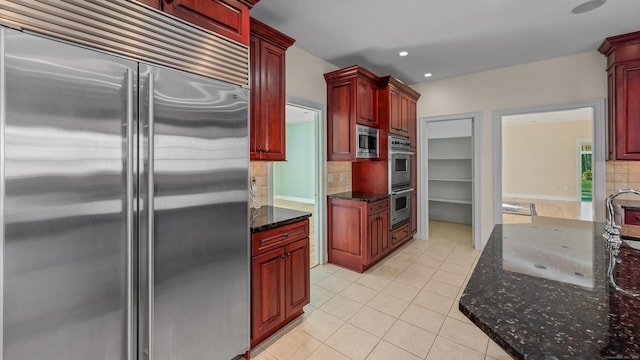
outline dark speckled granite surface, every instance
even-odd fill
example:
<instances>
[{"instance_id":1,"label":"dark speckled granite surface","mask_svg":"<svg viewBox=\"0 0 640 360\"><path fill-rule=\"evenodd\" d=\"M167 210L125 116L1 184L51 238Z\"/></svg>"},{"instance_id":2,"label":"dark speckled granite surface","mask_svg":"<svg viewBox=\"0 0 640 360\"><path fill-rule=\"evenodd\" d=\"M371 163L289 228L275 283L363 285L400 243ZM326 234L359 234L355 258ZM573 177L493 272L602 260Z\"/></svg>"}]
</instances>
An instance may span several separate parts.
<instances>
[{"instance_id":1,"label":"dark speckled granite surface","mask_svg":"<svg viewBox=\"0 0 640 360\"><path fill-rule=\"evenodd\" d=\"M258 209L251 209L251 224L250 222L251 233L255 233L276 227L296 222L302 220L311 216L311 214L307 212L271 206L262 206Z\"/></svg>"},{"instance_id":2,"label":"dark speckled granite surface","mask_svg":"<svg viewBox=\"0 0 640 360\"><path fill-rule=\"evenodd\" d=\"M381 200L389 197L391 195L387 194L375 193L366 192L350 191L351 192L346 192L328 195L329 198L349 200L363 201L368 202L373 202Z\"/></svg>"},{"instance_id":3,"label":"dark speckled granite surface","mask_svg":"<svg viewBox=\"0 0 640 360\"><path fill-rule=\"evenodd\" d=\"M617 292L610 287L606 277L608 254L602 234L605 224L567 220L549 220L540 224L496 225L460 300L459 309L504 349L517 359L640 359L640 300ZM635 290L640 290L640 251L625 245L623 251L628 255L616 269L616 279Z\"/></svg>"}]
</instances>

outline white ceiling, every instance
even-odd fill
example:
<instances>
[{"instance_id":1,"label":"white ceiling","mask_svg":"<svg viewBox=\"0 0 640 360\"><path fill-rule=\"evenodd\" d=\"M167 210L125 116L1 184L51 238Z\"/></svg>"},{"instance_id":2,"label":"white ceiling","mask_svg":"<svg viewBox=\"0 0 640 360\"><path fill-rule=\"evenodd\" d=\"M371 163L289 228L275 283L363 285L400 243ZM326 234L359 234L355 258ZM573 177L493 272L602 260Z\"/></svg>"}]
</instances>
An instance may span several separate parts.
<instances>
[{"instance_id":1,"label":"white ceiling","mask_svg":"<svg viewBox=\"0 0 640 360\"><path fill-rule=\"evenodd\" d=\"M379 75L393 75L408 84L412 84L494 69L595 50L606 37L640 30L640 0L609 0L602 6L590 12L572 15L571 10L587 0L320 0L260 0L251 11L252 16L296 39L295 45L339 67L359 64ZM398 57L399 50L409 51L408 57ZM433 73L433 77L427 79L423 75L427 72Z\"/></svg>"},{"instance_id":2,"label":"white ceiling","mask_svg":"<svg viewBox=\"0 0 640 360\"><path fill-rule=\"evenodd\" d=\"M585 108L580 108L568 110L530 113L502 116L502 122L503 126L511 126L526 125L540 123L548 123L569 122L582 121L593 122L593 110L590 106Z\"/></svg>"}]
</instances>

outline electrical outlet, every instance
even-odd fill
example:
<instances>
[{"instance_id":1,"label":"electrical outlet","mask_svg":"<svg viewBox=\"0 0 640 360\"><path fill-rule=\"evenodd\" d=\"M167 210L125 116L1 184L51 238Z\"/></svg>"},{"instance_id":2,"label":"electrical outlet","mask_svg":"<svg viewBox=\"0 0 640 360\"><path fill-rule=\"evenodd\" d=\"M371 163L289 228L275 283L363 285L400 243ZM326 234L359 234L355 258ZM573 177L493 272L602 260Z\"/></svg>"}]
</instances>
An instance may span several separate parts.
<instances>
[{"instance_id":1,"label":"electrical outlet","mask_svg":"<svg viewBox=\"0 0 640 360\"><path fill-rule=\"evenodd\" d=\"M257 184L255 176L253 176L251 177L250 188L250 192L251 196L256 196L257 188Z\"/></svg>"},{"instance_id":2,"label":"electrical outlet","mask_svg":"<svg viewBox=\"0 0 640 360\"><path fill-rule=\"evenodd\" d=\"M334 180L334 175L332 174L328 174L327 177L327 181L329 182L333 182Z\"/></svg>"}]
</instances>

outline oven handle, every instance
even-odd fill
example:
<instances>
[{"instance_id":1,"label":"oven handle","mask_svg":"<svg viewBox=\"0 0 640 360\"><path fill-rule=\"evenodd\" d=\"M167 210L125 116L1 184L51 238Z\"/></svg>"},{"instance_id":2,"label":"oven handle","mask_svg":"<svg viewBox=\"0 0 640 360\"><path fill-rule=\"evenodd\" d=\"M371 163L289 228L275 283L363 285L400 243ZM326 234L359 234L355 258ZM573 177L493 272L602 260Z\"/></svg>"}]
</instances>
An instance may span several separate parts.
<instances>
[{"instance_id":1,"label":"oven handle","mask_svg":"<svg viewBox=\"0 0 640 360\"><path fill-rule=\"evenodd\" d=\"M399 154L400 155L415 155L415 153L413 152L404 151L400 151L390 150L390 154L393 155Z\"/></svg>"},{"instance_id":2,"label":"oven handle","mask_svg":"<svg viewBox=\"0 0 640 360\"><path fill-rule=\"evenodd\" d=\"M391 195L396 195L405 193L413 191L415 191L415 189L411 188L407 189L398 191L392 191Z\"/></svg>"}]
</instances>

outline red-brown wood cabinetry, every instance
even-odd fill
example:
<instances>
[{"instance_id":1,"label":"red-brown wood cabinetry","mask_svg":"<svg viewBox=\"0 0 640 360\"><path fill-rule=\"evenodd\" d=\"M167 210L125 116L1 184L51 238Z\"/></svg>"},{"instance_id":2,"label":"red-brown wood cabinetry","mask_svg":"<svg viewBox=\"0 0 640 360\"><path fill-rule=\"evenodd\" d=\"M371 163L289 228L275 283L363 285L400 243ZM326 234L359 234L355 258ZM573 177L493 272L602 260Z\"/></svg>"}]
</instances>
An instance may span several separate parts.
<instances>
[{"instance_id":1,"label":"red-brown wood cabinetry","mask_svg":"<svg viewBox=\"0 0 640 360\"><path fill-rule=\"evenodd\" d=\"M251 17L250 57L251 80L250 129L250 159L257 160L282 161L286 160L285 115L286 91L285 93L286 49L292 45L295 40L256 20Z\"/></svg>"},{"instance_id":2,"label":"red-brown wood cabinetry","mask_svg":"<svg viewBox=\"0 0 640 360\"><path fill-rule=\"evenodd\" d=\"M161 10L162 8L162 1L164 0L136 0L139 2Z\"/></svg>"},{"instance_id":3,"label":"red-brown wood cabinetry","mask_svg":"<svg viewBox=\"0 0 640 360\"><path fill-rule=\"evenodd\" d=\"M607 57L608 90L609 150L609 159L622 160L640 160L640 31L607 38L598 50Z\"/></svg>"},{"instance_id":4,"label":"red-brown wood cabinetry","mask_svg":"<svg viewBox=\"0 0 640 360\"><path fill-rule=\"evenodd\" d=\"M392 76L386 76L381 78L379 86L381 90L379 95L380 107L380 121L383 123L388 123L388 133L411 138L413 147L416 142L415 131L416 127L416 112L417 101L420 96L417 92Z\"/></svg>"},{"instance_id":5,"label":"red-brown wood cabinetry","mask_svg":"<svg viewBox=\"0 0 640 360\"><path fill-rule=\"evenodd\" d=\"M624 217L625 215L624 223L630 225L640 225L640 210L626 209L625 208Z\"/></svg>"},{"instance_id":6,"label":"red-brown wood cabinetry","mask_svg":"<svg viewBox=\"0 0 640 360\"><path fill-rule=\"evenodd\" d=\"M373 202L329 198L328 203L328 262L362 272L381 259L390 251L389 234L389 198Z\"/></svg>"},{"instance_id":7,"label":"red-brown wood cabinetry","mask_svg":"<svg viewBox=\"0 0 640 360\"><path fill-rule=\"evenodd\" d=\"M254 346L303 312L303 307L310 302L309 231L309 219L257 233L252 235L251 325L251 346Z\"/></svg>"},{"instance_id":8,"label":"red-brown wood cabinetry","mask_svg":"<svg viewBox=\"0 0 640 360\"><path fill-rule=\"evenodd\" d=\"M222 35L230 39L247 45L249 42L249 11L259 0L163 0L163 10L168 13L194 24Z\"/></svg>"},{"instance_id":9,"label":"red-brown wood cabinetry","mask_svg":"<svg viewBox=\"0 0 640 360\"><path fill-rule=\"evenodd\" d=\"M198 26L212 31L229 39L236 41L245 45L249 45L249 10L260 0L137 0L137 1L163 11L176 17Z\"/></svg>"},{"instance_id":10,"label":"red-brown wood cabinetry","mask_svg":"<svg viewBox=\"0 0 640 360\"><path fill-rule=\"evenodd\" d=\"M359 66L353 66L324 74L327 85L327 160L356 160L355 128L356 124L360 124L378 128L379 124L378 107L378 76Z\"/></svg>"}]
</instances>

